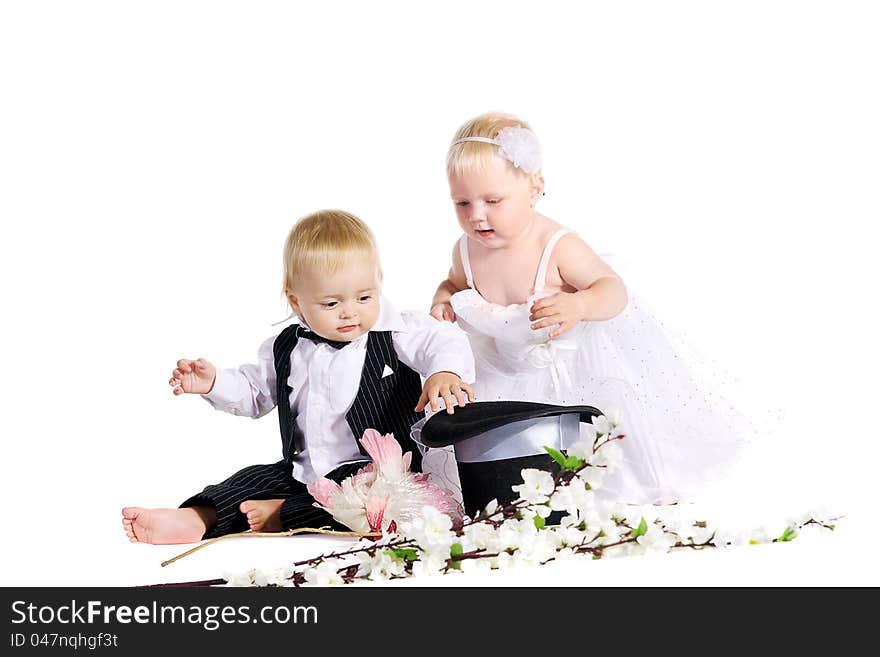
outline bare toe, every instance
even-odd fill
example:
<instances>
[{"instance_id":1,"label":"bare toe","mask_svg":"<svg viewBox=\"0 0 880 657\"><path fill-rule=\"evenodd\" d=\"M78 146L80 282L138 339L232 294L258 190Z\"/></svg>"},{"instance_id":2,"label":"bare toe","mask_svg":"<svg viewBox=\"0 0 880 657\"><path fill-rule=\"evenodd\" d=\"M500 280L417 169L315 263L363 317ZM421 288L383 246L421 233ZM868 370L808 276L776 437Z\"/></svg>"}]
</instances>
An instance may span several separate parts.
<instances>
[{"instance_id":1,"label":"bare toe","mask_svg":"<svg viewBox=\"0 0 880 657\"><path fill-rule=\"evenodd\" d=\"M173 544L197 542L206 530L207 524L198 510L194 508L174 509L147 509L139 507L127 507L122 510L123 518L122 522L124 531L130 542L141 542L155 544Z\"/></svg>"}]
</instances>

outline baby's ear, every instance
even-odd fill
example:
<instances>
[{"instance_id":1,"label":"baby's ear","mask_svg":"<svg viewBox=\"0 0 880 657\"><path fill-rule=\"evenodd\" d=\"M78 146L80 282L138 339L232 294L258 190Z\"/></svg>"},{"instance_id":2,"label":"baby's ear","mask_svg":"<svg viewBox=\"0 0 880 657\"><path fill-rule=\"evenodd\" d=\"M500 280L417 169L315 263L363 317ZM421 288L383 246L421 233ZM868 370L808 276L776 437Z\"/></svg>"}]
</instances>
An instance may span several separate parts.
<instances>
[{"instance_id":1,"label":"baby's ear","mask_svg":"<svg viewBox=\"0 0 880 657\"><path fill-rule=\"evenodd\" d=\"M301 316L301 312L299 304L297 298L291 290L286 290L286 296L288 301L292 309L297 315Z\"/></svg>"},{"instance_id":2,"label":"baby's ear","mask_svg":"<svg viewBox=\"0 0 880 657\"><path fill-rule=\"evenodd\" d=\"M530 174L530 193L533 201L535 202L543 196L544 188L544 179L542 175L538 174Z\"/></svg>"}]
</instances>

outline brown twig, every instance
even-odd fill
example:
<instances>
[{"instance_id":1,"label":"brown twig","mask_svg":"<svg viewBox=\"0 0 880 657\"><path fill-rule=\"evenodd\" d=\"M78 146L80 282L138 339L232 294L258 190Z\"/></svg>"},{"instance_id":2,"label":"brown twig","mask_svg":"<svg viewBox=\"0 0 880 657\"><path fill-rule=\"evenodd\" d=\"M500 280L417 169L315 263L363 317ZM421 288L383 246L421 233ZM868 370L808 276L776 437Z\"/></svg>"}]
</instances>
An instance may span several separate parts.
<instances>
[{"instance_id":1,"label":"brown twig","mask_svg":"<svg viewBox=\"0 0 880 657\"><path fill-rule=\"evenodd\" d=\"M240 537L285 537L303 533L313 533L361 537L381 537L382 533L372 532L336 531L324 528L300 528L277 532L255 532L249 531L225 535L212 539L208 540L201 544L174 557L161 563L162 568L174 562L212 544L224 539Z\"/></svg>"},{"instance_id":2,"label":"brown twig","mask_svg":"<svg viewBox=\"0 0 880 657\"><path fill-rule=\"evenodd\" d=\"M220 578L218 579L182 582L163 583L139 586L133 588L169 588L192 587L207 587L218 586L227 584L227 580Z\"/></svg>"}]
</instances>

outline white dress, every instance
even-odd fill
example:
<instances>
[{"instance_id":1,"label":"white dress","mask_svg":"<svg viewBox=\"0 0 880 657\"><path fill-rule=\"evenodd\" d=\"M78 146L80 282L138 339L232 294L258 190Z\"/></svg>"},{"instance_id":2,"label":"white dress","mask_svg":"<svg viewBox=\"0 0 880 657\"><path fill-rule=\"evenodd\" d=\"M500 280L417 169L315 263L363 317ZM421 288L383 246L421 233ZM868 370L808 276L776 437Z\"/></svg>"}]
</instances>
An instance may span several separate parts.
<instances>
[{"instance_id":1,"label":"white dress","mask_svg":"<svg viewBox=\"0 0 880 657\"><path fill-rule=\"evenodd\" d=\"M458 244L468 287L450 298L458 323L468 334L475 359L476 371L475 394L478 401L511 400L570 405L590 405L621 419L623 464L605 478L597 494L600 499L640 504L685 501L733 464L752 426L688 366L666 331L632 296L625 310L613 320L582 322L552 341L548 336L553 327L532 331L529 316L532 302L551 293L545 291L546 272L554 246L568 230L563 229L554 234L546 245L535 277L534 292L525 303L503 306L486 301L476 289L469 260L467 235ZM535 426L510 425L456 444L457 460L471 462L544 453L542 445L553 444L563 449L578 437L577 424L558 419ZM548 443L548 433L556 437L556 443Z\"/></svg>"}]
</instances>

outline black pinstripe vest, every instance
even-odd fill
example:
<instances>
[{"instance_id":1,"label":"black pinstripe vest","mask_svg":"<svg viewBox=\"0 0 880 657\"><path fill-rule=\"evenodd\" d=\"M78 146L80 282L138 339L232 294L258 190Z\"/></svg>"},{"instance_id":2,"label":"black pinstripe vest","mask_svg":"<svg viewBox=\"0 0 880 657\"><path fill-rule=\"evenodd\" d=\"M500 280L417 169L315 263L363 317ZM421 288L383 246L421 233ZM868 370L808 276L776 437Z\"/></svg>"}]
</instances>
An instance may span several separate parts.
<instances>
[{"instance_id":1,"label":"black pinstripe vest","mask_svg":"<svg viewBox=\"0 0 880 657\"><path fill-rule=\"evenodd\" d=\"M421 393L421 382L419 374L398 360L392 344L392 335L390 331L369 332L365 358L358 392L345 417L361 453L367 455L359 440L366 429L371 428L383 434L392 433L405 451L413 451L411 466L412 471L421 471L421 454L410 438L410 428L424 416L413 411ZM291 354L299 339L301 325L291 325L277 336L273 345L274 361L277 379L276 396L284 459L289 462L305 448L294 428L295 418L288 400L292 391L288 383L290 372ZM386 365L393 373L383 378Z\"/></svg>"}]
</instances>

